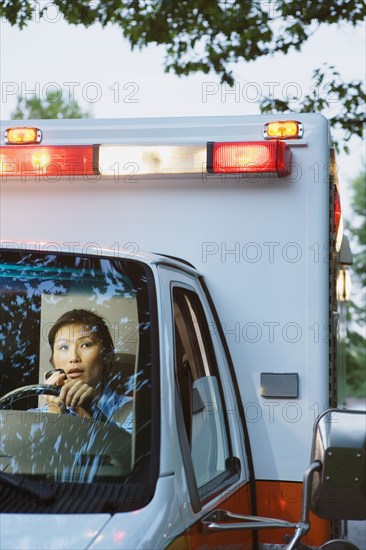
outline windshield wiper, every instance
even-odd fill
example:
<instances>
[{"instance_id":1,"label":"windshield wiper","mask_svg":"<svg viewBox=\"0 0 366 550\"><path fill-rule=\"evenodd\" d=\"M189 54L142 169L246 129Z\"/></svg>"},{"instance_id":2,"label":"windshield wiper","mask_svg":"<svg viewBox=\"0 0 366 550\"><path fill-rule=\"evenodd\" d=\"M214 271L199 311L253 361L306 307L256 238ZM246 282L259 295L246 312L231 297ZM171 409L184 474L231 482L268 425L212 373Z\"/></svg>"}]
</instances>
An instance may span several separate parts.
<instances>
[{"instance_id":1,"label":"windshield wiper","mask_svg":"<svg viewBox=\"0 0 366 550\"><path fill-rule=\"evenodd\" d=\"M0 470L0 481L4 484L15 488L23 492L30 494L38 499L43 502L51 502L55 499L57 488L49 487L41 482L37 481L33 481L18 475L8 474Z\"/></svg>"}]
</instances>

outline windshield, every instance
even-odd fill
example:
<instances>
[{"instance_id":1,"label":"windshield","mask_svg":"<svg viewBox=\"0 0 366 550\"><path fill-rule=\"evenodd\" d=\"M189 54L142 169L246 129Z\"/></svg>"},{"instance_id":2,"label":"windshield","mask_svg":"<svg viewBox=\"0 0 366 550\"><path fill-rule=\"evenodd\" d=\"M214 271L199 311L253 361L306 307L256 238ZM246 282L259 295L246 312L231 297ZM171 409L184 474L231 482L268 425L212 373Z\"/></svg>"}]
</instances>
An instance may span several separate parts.
<instances>
[{"instance_id":1,"label":"windshield","mask_svg":"<svg viewBox=\"0 0 366 550\"><path fill-rule=\"evenodd\" d=\"M137 261L65 254L18 251L2 251L0 270L1 291L0 344L1 380L0 413L0 480L19 479L42 484L87 486L91 484L117 485L122 492L130 484L145 486L147 491L137 492L133 500L123 504L122 509L132 509L142 505L137 495L146 503L155 473L152 468L152 414L152 378L153 358L151 328L153 313L150 291L153 287L152 275L146 266Z\"/></svg>"}]
</instances>

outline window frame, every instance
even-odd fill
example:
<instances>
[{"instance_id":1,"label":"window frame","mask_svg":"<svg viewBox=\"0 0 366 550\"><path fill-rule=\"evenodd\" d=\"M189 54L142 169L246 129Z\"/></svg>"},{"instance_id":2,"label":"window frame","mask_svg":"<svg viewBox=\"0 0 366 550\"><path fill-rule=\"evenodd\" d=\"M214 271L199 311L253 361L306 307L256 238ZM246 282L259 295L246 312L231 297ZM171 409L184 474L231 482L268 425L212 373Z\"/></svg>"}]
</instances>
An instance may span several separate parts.
<instances>
[{"instance_id":1,"label":"window frame","mask_svg":"<svg viewBox=\"0 0 366 550\"><path fill-rule=\"evenodd\" d=\"M187 476L194 475L194 482L202 506L212 499L240 480L241 470L241 466L239 458L233 456L233 448L230 427L227 412L227 405L224 394L221 379L219 363L216 347L213 342L209 326L207 313L211 311L204 295L199 292L197 288L183 281L171 281L170 289L174 359L174 378L176 390L177 407L180 409L179 414L182 420L184 416L177 376L176 351L175 321L174 304L174 292L176 289L193 294L202 311L202 317L197 321L204 321L210 348L208 354L206 349L206 354L210 360L211 354L214 360L214 364L208 366L211 370L211 375L216 377L221 403L223 418L223 425L225 430L228 450L228 455L225 461L225 470L198 488L192 459L188 436L184 422L178 423L178 430L184 430L183 438L188 446L190 466L186 472ZM200 332L203 336L202 326L200 323ZM206 347L205 337L202 344ZM194 324L192 318L190 321L192 325ZM195 335L195 328L192 326ZM199 341L196 345L199 347ZM179 437L182 438L182 432Z\"/></svg>"},{"instance_id":2,"label":"window frame","mask_svg":"<svg viewBox=\"0 0 366 550\"><path fill-rule=\"evenodd\" d=\"M73 262L77 258L100 262L104 260L110 262L111 267L119 271L118 264L135 264L143 272L146 279L146 297L149 310L150 333L148 337L150 341L149 352L151 359L151 399L152 423L150 431L151 439L149 464L146 479L142 483L137 479L130 482L141 488L141 499L136 499L129 511L144 507L153 499L159 474L160 464L160 427L161 423L160 392L159 323L158 314L155 275L149 264L129 257L110 256L103 254L98 255L58 251L22 249L14 249L8 248L1 251L1 263L9 262L15 264L23 261L22 256L27 255L39 258L49 256L55 256L61 258L70 258ZM118 490L119 497L116 506L116 511L126 511L129 478L134 479L134 469L123 486L119 481L102 480L95 483L103 487L114 485ZM91 509L86 502L85 510L81 508L80 513L100 513L98 507ZM86 491L91 489L92 485L87 483L83 483ZM58 485L66 485L61 481L54 481ZM73 486L75 482L66 482L69 487Z\"/></svg>"}]
</instances>

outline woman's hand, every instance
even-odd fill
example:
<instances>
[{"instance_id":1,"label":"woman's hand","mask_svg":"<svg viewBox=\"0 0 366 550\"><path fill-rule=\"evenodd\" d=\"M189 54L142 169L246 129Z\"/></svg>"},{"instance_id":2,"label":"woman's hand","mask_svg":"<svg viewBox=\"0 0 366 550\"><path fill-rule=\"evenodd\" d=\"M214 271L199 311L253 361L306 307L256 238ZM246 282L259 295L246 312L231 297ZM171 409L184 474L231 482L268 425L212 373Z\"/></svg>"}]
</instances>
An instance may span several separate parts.
<instances>
[{"instance_id":1,"label":"woman's hand","mask_svg":"<svg viewBox=\"0 0 366 550\"><path fill-rule=\"evenodd\" d=\"M61 387L60 396L55 396L45 395L45 399L50 410L50 412L55 412L52 410L55 406L61 413L65 413L66 407L71 407L81 416L90 417L90 416L85 409L90 405L94 397L94 389L89 385L78 380L67 379L65 373L55 372L47 379L46 383L52 385Z\"/></svg>"}]
</instances>

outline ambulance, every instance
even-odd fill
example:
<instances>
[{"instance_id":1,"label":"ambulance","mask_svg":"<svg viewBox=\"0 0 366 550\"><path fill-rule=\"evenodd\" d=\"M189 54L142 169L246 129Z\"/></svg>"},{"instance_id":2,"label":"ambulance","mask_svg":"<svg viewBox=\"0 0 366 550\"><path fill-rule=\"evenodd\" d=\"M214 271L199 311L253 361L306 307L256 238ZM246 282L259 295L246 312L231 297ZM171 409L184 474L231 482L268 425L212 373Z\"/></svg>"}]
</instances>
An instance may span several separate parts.
<instances>
[{"instance_id":1,"label":"ambulance","mask_svg":"<svg viewBox=\"0 0 366 550\"><path fill-rule=\"evenodd\" d=\"M1 382L0 481L1 488L0 549L86 549L253 550L321 548L325 550L356 549L345 537L345 520L365 520L365 413L345 410L342 374L342 305L347 298L348 267L353 260L347 240L343 235L337 169L327 120L318 114L125 119L121 120L49 120L7 121L1 123L0 171L1 189ZM94 396L88 414L80 415L71 407L50 407L51 398L62 400L59 384L46 383L53 349L50 334L62 316L75 310L91 312L103 318L113 341L113 360L103 366L103 380L90 386ZM105 396L122 404L115 418L93 413ZM78 355L79 370L83 373L89 368Z\"/></svg>"}]
</instances>

